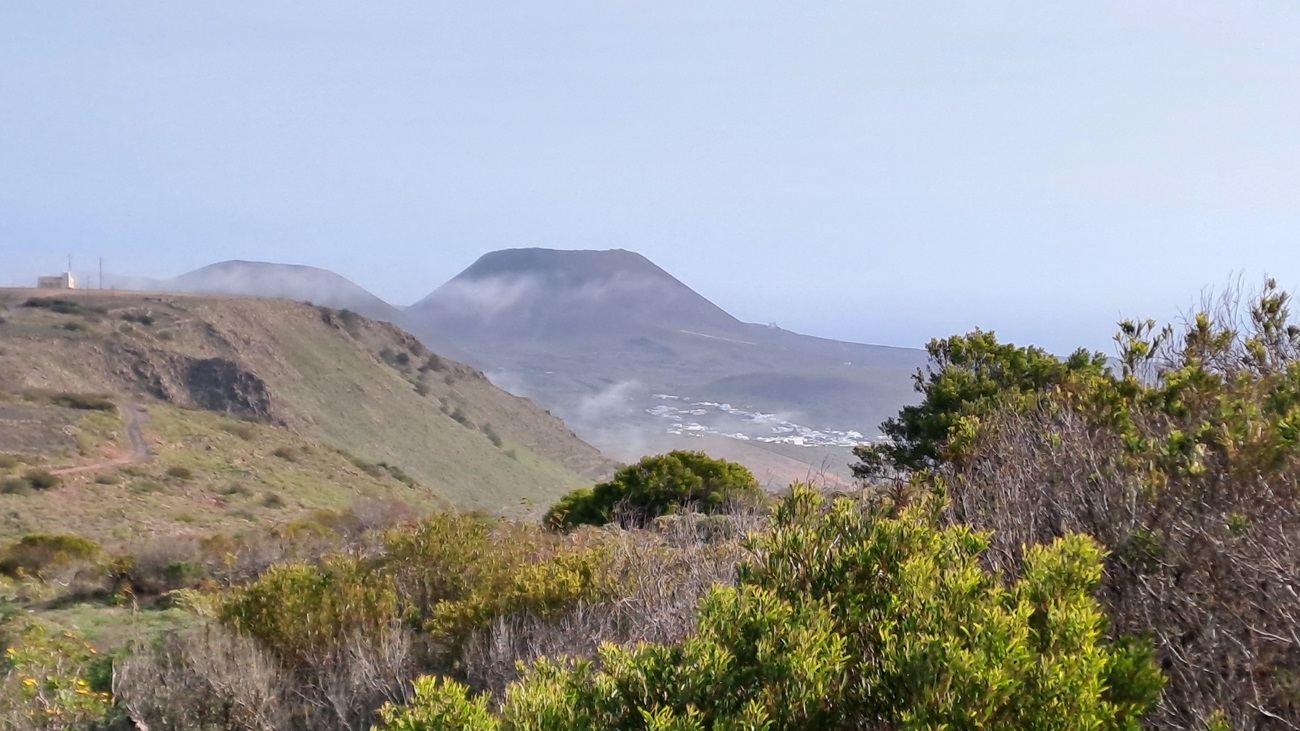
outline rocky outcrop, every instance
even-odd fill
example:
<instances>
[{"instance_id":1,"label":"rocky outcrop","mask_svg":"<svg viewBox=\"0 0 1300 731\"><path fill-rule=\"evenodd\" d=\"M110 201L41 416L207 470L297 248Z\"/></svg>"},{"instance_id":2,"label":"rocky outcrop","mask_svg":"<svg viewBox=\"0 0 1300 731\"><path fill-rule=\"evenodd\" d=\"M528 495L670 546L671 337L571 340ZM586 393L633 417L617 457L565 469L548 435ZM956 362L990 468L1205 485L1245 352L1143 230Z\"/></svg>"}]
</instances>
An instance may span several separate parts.
<instances>
[{"instance_id":1,"label":"rocky outcrop","mask_svg":"<svg viewBox=\"0 0 1300 731\"><path fill-rule=\"evenodd\" d=\"M205 409L266 421L272 421L271 400L265 383L252 372L242 369L233 361L221 358L209 358L193 361L186 370L184 383L190 399L196 405Z\"/></svg>"}]
</instances>

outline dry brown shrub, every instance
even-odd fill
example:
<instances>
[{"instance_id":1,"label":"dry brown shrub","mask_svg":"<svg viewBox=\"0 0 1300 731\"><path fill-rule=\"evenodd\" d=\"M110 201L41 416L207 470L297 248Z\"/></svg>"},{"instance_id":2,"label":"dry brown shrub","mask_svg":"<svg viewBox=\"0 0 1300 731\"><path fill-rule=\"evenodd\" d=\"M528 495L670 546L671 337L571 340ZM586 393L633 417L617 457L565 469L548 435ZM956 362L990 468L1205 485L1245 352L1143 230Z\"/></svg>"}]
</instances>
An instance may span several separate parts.
<instances>
[{"instance_id":1,"label":"dry brown shrub","mask_svg":"<svg viewBox=\"0 0 1300 731\"><path fill-rule=\"evenodd\" d=\"M137 728L153 731L188 731L192 729L213 727L238 731L274 731L288 727L293 705L289 686L283 672L272 657L250 640L210 624L202 629L167 637L157 648L118 662L114 669L113 695Z\"/></svg>"},{"instance_id":2,"label":"dry brown shrub","mask_svg":"<svg viewBox=\"0 0 1300 731\"><path fill-rule=\"evenodd\" d=\"M473 636L466 646L461 663L463 676L474 689L498 692L518 677L517 663L561 655L592 659L601 644L673 643L694 632L697 602L714 586L733 582L737 564L744 555L743 537L765 523L757 511L708 516L688 513L655 522L653 529L624 531L612 527L595 532L610 548L611 569L623 590L611 600L579 605L555 617L543 618L526 615L499 616Z\"/></svg>"}]
</instances>

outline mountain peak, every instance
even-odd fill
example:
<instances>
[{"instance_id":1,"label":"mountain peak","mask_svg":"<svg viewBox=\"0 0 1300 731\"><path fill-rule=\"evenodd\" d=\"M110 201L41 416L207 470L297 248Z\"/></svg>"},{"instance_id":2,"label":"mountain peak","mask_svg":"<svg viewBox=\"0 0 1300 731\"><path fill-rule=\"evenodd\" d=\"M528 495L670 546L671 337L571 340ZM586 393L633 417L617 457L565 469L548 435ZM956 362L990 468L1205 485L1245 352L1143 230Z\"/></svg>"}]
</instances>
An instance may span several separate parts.
<instances>
[{"instance_id":1,"label":"mountain peak","mask_svg":"<svg viewBox=\"0 0 1300 731\"><path fill-rule=\"evenodd\" d=\"M562 250L539 248L518 248L487 252L457 277L474 280L493 277L530 275L559 276L572 280L583 281L606 279L619 275L632 275L676 281L673 277L640 254L622 249L598 250Z\"/></svg>"},{"instance_id":2,"label":"mountain peak","mask_svg":"<svg viewBox=\"0 0 1300 731\"><path fill-rule=\"evenodd\" d=\"M312 266L241 260L229 260L208 265L161 284L160 288L183 292L279 298L311 302L320 305L351 309L372 318L392 321L398 314L395 309L358 285L332 271Z\"/></svg>"},{"instance_id":3,"label":"mountain peak","mask_svg":"<svg viewBox=\"0 0 1300 731\"><path fill-rule=\"evenodd\" d=\"M622 331L639 326L658 328L714 331L741 326L738 321L643 256L628 250L562 250L530 248L501 250L485 254L464 271L407 310L439 329L463 332L477 330L527 332L539 335L580 335L600 331Z\"/></svg>"}]
</instances>

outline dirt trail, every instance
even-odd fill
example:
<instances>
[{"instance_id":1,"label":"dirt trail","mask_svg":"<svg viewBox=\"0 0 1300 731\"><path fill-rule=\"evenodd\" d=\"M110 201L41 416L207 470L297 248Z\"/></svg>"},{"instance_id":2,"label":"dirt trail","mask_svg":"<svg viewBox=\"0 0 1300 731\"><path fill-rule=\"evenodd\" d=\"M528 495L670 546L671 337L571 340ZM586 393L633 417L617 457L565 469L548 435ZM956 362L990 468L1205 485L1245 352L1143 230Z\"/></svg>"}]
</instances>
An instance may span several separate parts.
<instances>
[{"instance_id":1,"label":"dirt trail","mask_svg":"<svg viewBox=\"0 0 1300 731\"><path fill-rule=\"evenodd\" d=\"M94 471L146 461L150 456L147 443L144 438L140 426L146 416L145 412L137 403L126 403L121 406L124 429L132 451L123 457L69 467L50 470L52 475L68 475Z\"/></svg>"}]
</instances>

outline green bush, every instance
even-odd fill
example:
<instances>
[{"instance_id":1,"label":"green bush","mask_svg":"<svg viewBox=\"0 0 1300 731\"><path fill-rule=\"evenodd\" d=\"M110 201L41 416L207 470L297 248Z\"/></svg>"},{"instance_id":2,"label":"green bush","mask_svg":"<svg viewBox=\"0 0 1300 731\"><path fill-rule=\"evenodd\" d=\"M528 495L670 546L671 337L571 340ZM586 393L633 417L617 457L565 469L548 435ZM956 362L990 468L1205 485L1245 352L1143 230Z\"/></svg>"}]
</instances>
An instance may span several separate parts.
<instances>
[{"instance_id":1,"label":"green bush","mask_svg":"<svg viewBox=\"0 0 1300 731\"><path fill-rule=\"evenodd\" d=\"M24 473L23 478L33 490L44 490L54 488L60 483L60 479L46 470L34 469Z\"/></svg>"},{"instance_id":2,"label":"green bush","mask_svg":"<svg viewBox=\"0 0 1300 731\"><path fill-rule=\"evenodd\" d=\"M57 632L33 619L19 623L0 662L0 717L15 725L4 728L44 729L51 731L101 728L112 708L112 663L110 658L100 654L79 636L70 632Z\"/></svg>"},{"instance_id":3,"label":"green bush","mask_svg":"<svg viewBox=\"0 0 1300 731\"><path fill-rule=\"evenodd\" d=\"M111 412L117 410L117 406L109 397L90 394L77 394L65 393L52 396L50 400L53 404L75 409L105 411Z\"/></svg>"},{"instance_id":4,"label":"green bush","mask_svg":"<svg viewBox=\"0 0 1300 731\"><path fill-rule=\"evenodd\" d=\"M33 297L26 300L21 306L31 308L48 309L59 314L82 315L90 313L97 314L103 314L107 311L102 307L85 305L75 300L53 297Z\"/></svg>"},{"instance_id":5,"label":"green bush","mask_svg":"<svg viewBox=\"0 0 1300 731\"><path fill-rule=\"evenodd\" d=\"M14 477L15 478L8 478L0 482L0 494L8 494L21 495L31 493L31 487L26 479Z\"/></svg>"},{"instance_id":6,"label":"green bush","mask_svg":"<svg viewBox=\"0 0 1300 731\"><path fill-rule=\"evenodd\" d=\"M449 415L455 421L463 426L470 427L474 427L468 416L460 406L456 406Z\"/></svg>"},{"instance_id":7,"label":"green bush","mask_svg":"<svg viewBox=\"0 0 1300 731\"><path fill-rule=\"evenodd\" d=\"M635 524L646 523L659 516L686 508L693 508L705 513L717 512L733 500L761 500L764 493L748 469L736 463L711 458L702 452L674 451L665 454L650 456L617 471L613 478L590 489L581 488L566 495L551 508L544 521L550 525L568 527L585 524L602 526L619 518Z\"/></svg>"},{"instance_id":8,"label":"green bush","mask_svg":"<svg viewBox=\"0 0 1300 731\"><path fill-rule=\"evenodd\" d=\"M799 488L778 507L772 532L752 540L753 561L744 567L736 586L715 588L698 607L696 635L674 645L603 646L598 662L559 659L535 661L507 690L495 714L484 695L467 701L464 685L419 680L411 704L384 708L382 731L430 728L446 720L463 729L528 729L532 731L579 729L938 729L1134 729L1159 692L1161 679L1146 647L1137 642L1109 645L1100 640L1106 620L1091 594L1101 576L1100 551L1089 538L1074 535L1033 551L1022 576L1013 581L984 567L985 536L962 527L938 527L936 507L929 504L898 510L841 499L828 507L813 491Z\"/></svg>"},{"instance_id":9,"label":"green bush","mask_svg":"<svg viewBox=\"0 0 1300 731\"><path fill-rule=\"evenodd\" d=\"M187 467L178 465L170 467L166 470L166 476L182 481L187 481L193 479L194 475L193 471Z\"/></svg>"},{"instance_id":10,"label":"green bush","mask_svg":"<svg viewBox=\"0 0 1300 731\"><path fill-rule=\"evenodd\" d=\"M222 617L233 627L256 638L293 667L303 667L333 651L338 642L361 633L385 633L397 619L432 640L433 656L446 664L453 664L472 634L500 616L546 617L614 595L616 582L607 569L609 554L600 545L575 549L566 539L535 526L500 522L469 515L435 515L419 523L391 529L383 535L381 555L370 559L346 555L328 555L317 565L301 563L271 567L260 579L232 591L222 604Z\"/></svg>"},{"instance_id":11,"label":"green bush","mask_svg":"<svg viewBox=\"0 0 1300 731\"><path fill-rule=\"evenodd\" d=\"M235 421L221 424L221 429L245 441L252 441L256 435L256 431L253 425L247 422Z\"/></svg>"},{"instance_id":12,"label":"green bush","mask_svg":"<svg viewBox=\"0 0 1300 731\"><path fill-rule=\"evenodd\" d=\"M342 309L338 311L339 320L346 331L354 337L358 337L360 333L360 328L362 317L355 312L348 309Z\"/></svg>"},{"instance_id":13,"label":"green bush","mask_svg":"<svg viewBox=\"0 0 1300 731\"><path fill-rule=\"evenodd\" d=\"M359 632L382 633L399 614L399 598L393 579L376 571L369 562L353 557L336 556L325 559L319 566L296 564L273 566L257 581L233 591L224 601L221 610L222 619L238 630L257 639L291 667L305 667L316 657L322 656L339 641Z\"/></svg>"},{"instance_id":14,"label":"green bush","mask_svg":"<svg viewBox=\"0 0 1300 731\"><path fill-rule=\"evenodd\" d=\"M79 536L63 534L27 534L15 543L8 546L0 554L0 574L11 575L31 575L38 576L48 569L62 566L75 561L91 561L98 557L101 550L98 544Z\"/></svg>"},{"instance_id":15,"label":"green bush","mask_svg":"<svg viewBox=\"0 0 1300 731\"><path fill-rule=\"evenodd\" d=\"M968 334L930 341L927 345L930 361L927 368L914 374L915 390L923 396L920 404L904 407L899 414L880 425L887 442L853 448L859 462L852 467L857 478L887 477L894 471L922 470L959 457L964 443L962 437L971 420L1009 401L1034 395L1067 383L1103 377L1108 370L1105 355L1080 349L1064 360L1034 346L1022 347L998 342L994 333L976 330Z\"/></svg>"}]
</instances>

